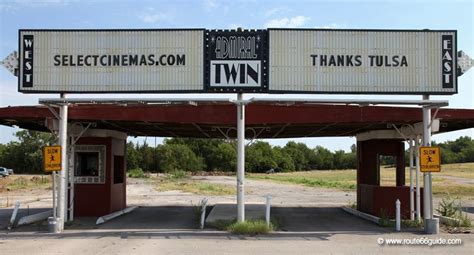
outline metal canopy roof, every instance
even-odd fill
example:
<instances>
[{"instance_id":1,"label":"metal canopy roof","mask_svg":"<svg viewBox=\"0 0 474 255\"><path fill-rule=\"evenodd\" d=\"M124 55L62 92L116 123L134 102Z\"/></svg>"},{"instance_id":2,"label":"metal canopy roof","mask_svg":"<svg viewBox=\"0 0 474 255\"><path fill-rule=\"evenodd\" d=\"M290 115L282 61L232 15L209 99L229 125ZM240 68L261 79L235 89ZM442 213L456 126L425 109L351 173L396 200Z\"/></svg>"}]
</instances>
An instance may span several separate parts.
<instances>
[{"instance_id":1,"label":"metal canopy roof","mask_svg":"<svg viewBox=\"0 0 474 255\"><path fill-rule=\"evenodd\" d=\"M287 100L275 103L247 100L252 102L246 106L246 138L283 138L306 137L354 136L358 133L374 130L393 130L392 125L414 124L422 121L422 112L420 107L357 106L347 105L315 104L317 102L298 102L298 100ZM124 100L120 105L116 99L109 104L93 104L86 102L69 105L69 122L95 123L95 128L117 130L132 136L189 137L213 137L218 138L235 137L236 117L236 107L232 101L220 99L213 101L206 101L177 99L181 104L130 104ZM0 108L0 124L10 126L16 125L22 128L44 131L48 131L45 125L46 120L56 118L47 106L20 106ZM474 127L474 109L440 109L435 117L441 120L440 132L446 132ZM55 99L55 103L62 103ZM185 102L199 102L195 104Z\"/></svg>"},{"instance_id":2,"label":"metal canopy roof","mask_svg":"<svg viewBox=\"0 0 474 255\"><path fill-rule=\"evenodd\" d=\"M443 107L449 104L447 100L395 100L353 99L316 99L312 98L308 99L302 98L287 99L277 98L256 98L254 97L247 100L235 100L223 98L163 98L155 99L145 98L141 99L135 98L54 98L40 99L39 104L50 105L74 104L78 105L83 104L114 104L129 105L140 104L144 105L165 104L185 104L196 105L200 103L208 104L211 103L215 104L222 103L241 103L245 104L258 103L289 104L331 104L354 105L366 106L373 105L415 105L432 108Z\"/></svg>"}]
</instances>

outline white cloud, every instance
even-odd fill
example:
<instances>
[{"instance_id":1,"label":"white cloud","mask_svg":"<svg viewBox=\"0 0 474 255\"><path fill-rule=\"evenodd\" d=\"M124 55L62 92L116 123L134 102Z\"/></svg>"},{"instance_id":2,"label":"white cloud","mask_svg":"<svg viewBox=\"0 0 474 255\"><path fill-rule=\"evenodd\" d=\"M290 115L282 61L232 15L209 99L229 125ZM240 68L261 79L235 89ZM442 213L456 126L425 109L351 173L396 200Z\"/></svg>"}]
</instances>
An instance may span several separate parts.
<instances>
[{"instance_id":1,"label":"white cloud","mask_svg":"<svg viewBox=\"0 0 474 255\"><path fill-rule=\"evenodd\" d=\"M207 11L211 11L217 8L218 6L218 4L216 0L205 0L203 3L204 9Z\"/></svg>"},{"instance_id":2,"label":"white cloud","mask_svg":"<svg viewBox=\"0 0 474 255\"><path fill-rule=\"evenodd\" d=\"M305 24L311 20L311 18L309 17L299 15L299 16L292 17L290 18L286 17L279 19L273 19L269 21L264 24L264 27L271 28L295 28L304 26Z\"/></svg>"},{"instance_id":3,"label":"white cloud","mask_svg":"<svg viewBox=\"0 0 474 255\"><path fill-rule=\"evenodd\" d=\"M323 26L316 26L315 28L333 29L344 28L346 28L346 25L342 24L334 23L330 23L332 24L328 24Z\"/></svg>"},{"instance_id":4,"label":"white cloud","mask_svg":"<svg viewBox=\"0 0 474 255\"><path fill-rule=\"evenodd\" d=\"M275 15L280 14L278 15L283 15L289 12L291 9L287 7L277 7L269 9L264 12L264 17L268 18Z\"/></svg>"},{"instance_id":5,"label":"white cloud","mask_svg":"<svg viewBox=\"0 0 474 255\"><path fill-rule=\"evenodd\" d=\"M144 22L147 23L156 23L167 20L169 19L169 15L158 11L153 8L147 8L142 14L138 15L138 18Z\"/></svg>"},{"instance_id":6,"label":"white cloud","mask_svg":"<svg viewBox=\"0 0 474 255\"><path fill-rule=\"evenodd\" d=\"M76 2L78 1L76 0L10 0L12 1L8 1L1 3L0 4L0 12L15 12L25 7L31 8L38 7L45 7L56 6L60 5L61 6L65 6L71 3Z\"/></svg>"}]
</instances>

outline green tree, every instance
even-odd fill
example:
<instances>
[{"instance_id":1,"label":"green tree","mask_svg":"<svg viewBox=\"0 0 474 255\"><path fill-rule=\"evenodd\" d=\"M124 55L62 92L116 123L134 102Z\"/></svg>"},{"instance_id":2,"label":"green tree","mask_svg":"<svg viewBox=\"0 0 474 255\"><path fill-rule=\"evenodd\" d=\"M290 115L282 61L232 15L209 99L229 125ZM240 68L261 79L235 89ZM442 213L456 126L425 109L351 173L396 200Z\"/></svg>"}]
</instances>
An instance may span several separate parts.
<instances>
[{"instance_id":1,"label":"green tree","mask_svg":"<svg viewBox=\"0 0 474 255\"><path fill-rule=\"evenodd\" d=\"M195 154L197 156L203 159L204 165L204 169L210 171L217 170L223 166L221 161L224 155L219 155L220 151L218 147L226 142L222 139L212 139L190 138L172 138L165 140L165 144L181 144L186 146L192 150Z\"/></svg>"},{"instance_id":2,"label":"green tree","mask_svg":"<svg viewBox=\"0 0 474 255\"><path fill-rule=\"evenodd\" d=\"M332 153L327 149L321 146L317 146L314 150L315 151L316 159L316 167L315 169L323 170L327 170L334 169L334 157Z\"/></svg>"},{"instance_id":3,"label":"green tree","mask_svg":"<svg viewBox=\"0 0 474 255\"><path fill-rule=\"evenodd\" d=\"M202 158L197 157L191 149L185 145L181 144L166 144L157 146L158 160L158 168L160 172L171 172L179 170L184 171L189 171L193 172L202 170L204 165Z\"/></svg>"},{"instance_id":4,"label":"green tree","mask_svg":"<svg viewBox=\"0 0 474 255\"><path fill-rule=\"evenodd\" d=\"M216 169L222 171L236 171L237 156L236 151L234 144L230 143L220 143L214 151L213 154L213 164L215 168Z\"/></svg>"},{"instance_id":5,"label":"green tree","mask_svg":"<svg viewBox=\"0 0 474 255\"><path fill-rule=\"evenodd\" d=\"M251 145L246 148L247 153L246 154L246 170L250 172L264 172L270 169L274 169L278 166L274 159L273 151L271 146L268 142L258 141Z\"/></svg>"},{"instance_id":6,"label":"green tree","mask_svg":"<svg viewBox=\"0 0 474 255\"><path fill-rule=\"evenodd\" d=\"M309 166L310 159L314 161L315 164L316 162L316 157L313 158L312 155L313 154L312 150L307 147L306 144L302 143L298 143L291 141L285 145L283 149L287 155L288 154L292 159L295 167L295 171L310 170L310 164Z\"/></svg>"},{"instance_id":7,"label":"green tree","mask_svg":"<svg viewBox=\"0 0 474 255\"><path fill-rule=\"evenodd\" d=\"M43 168L42 164L43 156L42 148L47 145L52 145L56 143L56 138L50 133L27 130L22 130L15 133L15 135L19 141L14 141L10 142L6 145L4 145L0 152L0 165L5 167L14 169L16 173L43 173Z\"/></svg>"},{"instance_id":8,"label":"green tree","mask_svg":"<svg viewBox=\"0 0 474 255\"><path fill-rule=\"evenodd\" d=\"M135 169L140 167L141 156L138 150L137 151L138 146L138 142L136 146L133 142L129 141L126 145L126 154L127 170Z\"/></svg>"},{"instance_id":9,"label":"green tree","mask_svg":"<svg viewBox=\"0 0 474 255\"><path fill-rule=\"evenodd\" d=\"M276 164L277 162L278 170L280 170L286 172L294 171L295 170L295 166L293 160L290 155L287 154L281 147L277 146L273 148L273 153Z\"/></svg>"}]
</instances>

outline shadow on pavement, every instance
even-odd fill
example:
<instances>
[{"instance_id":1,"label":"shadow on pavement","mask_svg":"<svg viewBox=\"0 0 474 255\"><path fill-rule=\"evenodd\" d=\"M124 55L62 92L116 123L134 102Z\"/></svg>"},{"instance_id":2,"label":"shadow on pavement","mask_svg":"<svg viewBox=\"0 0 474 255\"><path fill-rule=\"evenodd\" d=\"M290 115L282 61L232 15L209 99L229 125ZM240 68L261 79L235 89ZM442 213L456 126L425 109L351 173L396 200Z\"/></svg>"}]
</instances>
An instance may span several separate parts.
<instances>
[{"instance_id":1,"label":"shadow on pavement","mask_svg":"<svg viewBox=\"0 0 474 255\"><path fill-rule=\"evenodd\" d=\"M151 239L155 238L162 239L237 239L246 240L283 239L324 240L336 234L348 234L375 235L390 232L390 230L378 226L370 222L360 219L345 212L339 207L272 207L271 214L279 226L279 231L267 235L247 236L234 235L226 232L210 229L198 230L198 215L194 206L148 206L140 207L128 214L119 217L100 225L95 225L96 218L76 218L74 222L67 223L65 232L61 234L48 234L46 222L19 227L0 235L0 239L7 238L51 238L55 239L72 238L86 239L90 238L119 237L123 239ZM39 212L49 209L44 208L35 210Z\"/></svg>"}]
</instances>

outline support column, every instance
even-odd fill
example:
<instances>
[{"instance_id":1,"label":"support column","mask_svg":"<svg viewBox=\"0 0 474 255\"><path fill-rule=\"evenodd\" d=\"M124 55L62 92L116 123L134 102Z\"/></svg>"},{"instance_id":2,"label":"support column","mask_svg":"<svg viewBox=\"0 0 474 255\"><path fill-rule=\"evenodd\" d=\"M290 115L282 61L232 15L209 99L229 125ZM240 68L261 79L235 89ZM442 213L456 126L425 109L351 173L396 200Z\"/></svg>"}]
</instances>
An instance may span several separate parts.
<instances>
[{"instance_id":1,"label":"support column","mask_svg":"<svg viewBox=\"0 0 474 255\"><path fill-rule=\"evenodd\" d=\"M420 161L419 154L420 140L420 136L417 135L415 141L415 148L416 168L416 215L417 221L420 222L421 220L421 206L420 181Z\"/></svg>"},{"instance_id":2,"label":"support column","mask_svg":"<svg viewBox=\"0 0 474 255\"><path fill-rule=\"evenodd\" d=\"M239 93L237 99L238 103L237 104L237 221L242 223L245 219L245 194L244 190L245 174L245 144L244 146L245 138L245 106L242 101L243 97L242 93Z\"/></svg>"},{"instance_id":3,"label":"support column","mask_svg":"<svg viewBox=\"0 0 474 255\"><path fill-rule=\"evenodd\" d=\"M415 219L414 210L415 212L414 205L414 189L413 178L414 166L413 162L414 158L414 149L413 140L414 140L411 136L409 140L409 152L410 152L409 156L410 176L410 218L412 221Z\"/></svg>"},{"instance_id":4,"label":"support column","mask_svg":"<svg viewBox=\"0 0 474 255\"><path fill-rule=\"evenodd\" d=\"M439 231L439 223L438 219L433 219L433 210L432 191L432 187L431 172L426 172L428 173L424 173L424 214L425 224L424 222L425 230L426 234L437 234ZM431 109L427 107L423 107L423 146L431 146ZM429 95L423 95L423 100L429 100Z\"/></svg>"},{"instance_id":5,"label":"support column","mask_svg":"<svg viewBox=\"0 0 474 255\"><path fill-rule=\"evenodd\" d=\"M66 214L68 215L67 221L73 221L74 219L74 167L75 156L74 145L74 138L72 135L70 138L69 148L68 163L68 187L67 192L68 190L69 195L67 203L67 210Z\"/></svg>"},{"instance_id":6,"label":"support column","mask_svg":"<svg viewBox=\"0 0 474 255\"><path fill-rule=\"evenodd\" d=\"M66 219L66 210L67 206L66 202L67 192L67 185L68 171L67 164L68 159L67 155L68 150L67 149L68 137L67 132L68 112L68 108L67 104L61 104L60 109L59 140L61 148L61 168L59 185L58 200L58 217L59 231L62 231L64 228L64 223ZM61 94L61 98L65 98L65 94Z\"/></svg>"}]
</instances>

